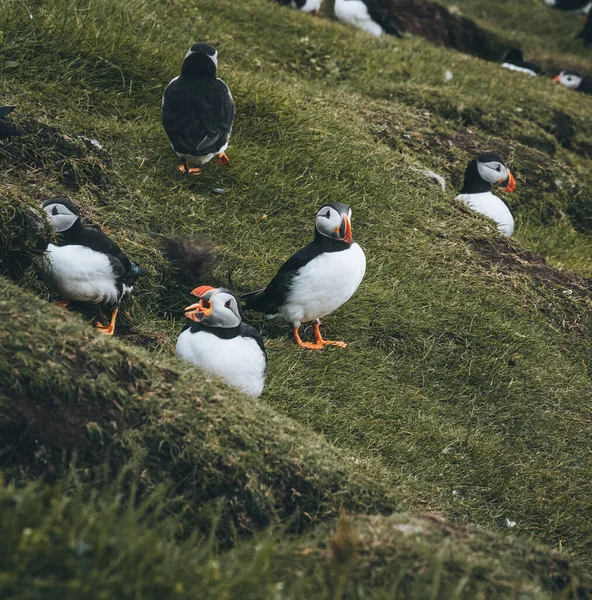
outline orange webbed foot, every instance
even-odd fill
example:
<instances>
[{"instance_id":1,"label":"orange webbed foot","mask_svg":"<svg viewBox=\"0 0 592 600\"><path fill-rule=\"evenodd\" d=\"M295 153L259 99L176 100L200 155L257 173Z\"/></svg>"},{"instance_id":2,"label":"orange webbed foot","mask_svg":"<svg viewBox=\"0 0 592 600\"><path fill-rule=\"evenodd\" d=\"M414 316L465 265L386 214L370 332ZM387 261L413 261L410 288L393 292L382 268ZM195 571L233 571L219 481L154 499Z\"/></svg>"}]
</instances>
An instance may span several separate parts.
<instances>
[{"instance_id":1,"label":"orange webbed foot","mask_svg":"<svg viewBox=\"0 0 592 600\"><path fill-rule=\"evenodd\" d=\"M117 308L113 311L109 325L103 325L97 322L95 325L96 329L105 335L112 336L114 333L116 319L117 317L118 310Z\"/></svg>"},{"instance_id":2,"label":"orange webbed foot","mask_svg":"<svg viewBox=\"0 0 592 600\"><path fill-rule=\"evenodd\" d=\"M182 164L178 166L178 169L183 173L189 175L197 175L201 172L201 168L197 167L189 167L188 161L186 159Z\"/></svg>"},{"instance_id":3,"label":"orange webbed foot","mask_svg":"<svg viewBox=\"0 0 592 600\"><path fill-rule=\"evenodd\" d=\"M62 300L64 301L57 301L56 300L55 305L61 308L66 308L69 306L70 302L66 300Z\"/></svg>"},{"instance_id":4,"label":"orange webbed foot","mask_svg":"<svg viewBox=\"0 0 592 600\"><path fill-rule=\"evenodd\" d=\"M293 332L296 343L301 347L308 349L315 350L322 350L324 345L310 342L304 342L300 339L298 328L294 326Z\"/></svg>"},{"instance_id":5,"label":"orange webbed foot","mask_svg":"<svg viewBox=\"0 0 592 600\"><path fill-rule=\"evenodd\" d=\"M217 154L215 161L217 164L224 165L229 165L230 163L229 159L225 152L224 152Z\"/></svg>"},{"instance_id":6,"label":"orange webbed foot","mask_svg":"<svg viewBox=\"0 0 592 600\"><path fill-rule=\"evenodd\" d=\"M326 345L336 346L344 349L347 348L347 343L342 341L338 341L324 340L320 331L320 321L315 321L313 325L314 332L315 338L315 343L322 347Z\"/></svg>"}]
</instances>

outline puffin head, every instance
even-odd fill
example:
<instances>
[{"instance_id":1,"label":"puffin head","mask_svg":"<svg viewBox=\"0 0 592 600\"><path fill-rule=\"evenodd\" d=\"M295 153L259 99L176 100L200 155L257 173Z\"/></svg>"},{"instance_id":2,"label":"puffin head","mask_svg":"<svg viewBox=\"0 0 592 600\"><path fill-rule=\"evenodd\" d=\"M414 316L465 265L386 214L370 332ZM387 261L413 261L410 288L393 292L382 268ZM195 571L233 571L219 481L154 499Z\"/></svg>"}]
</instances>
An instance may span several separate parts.
<instances>
[{"instance_id":1,"label":"puffin head","mask_svg":"<svg viewBox=\"0 0 592 600\"><path fill-rule=\"evenodd\" d=\"M577 89L580 85L582 81L582 76L578 73L574 71L562 70L559 75L556 76L553 81L557 82L569 89Z\"/></svg>"},{"instance_id":2,"label":"puffin head","mask_svg":"<svg viewBox=\"0 0 592 600\"><path fill-rule=\"evenodd\" d=\"M352 212L350 207L342 203L336 202L326 204L317 212L315 226L318 233L324 236L351 244L353 240L351 225L350 221Z\"/></svg>"},{"instance_id":3,"label":"puffin head","mask_svg":"<svg viewBox=\"0 0 592 600\"><path fill-rule=\"evenodd\" d=\"M182 75L209 77L215 77L218 63L217 54L217 50L212 46L206 43L197 43L192 46L186 54L182 67Z\"/></svg>"},{"instance_id":4,"label":"puffin head","mask_svg":"<svg viewBox=\"0 0 592 600\"><path fill-rule=\"evenodd\" d=\"M480 178L493 185L495 184L503 186L501 189L506 192L513 192L515 189L515 180L511 172L506 166L500 155L496 153L485 153L477 156L476 160L477 168Z\"/></svg>"},{"instance_id":5,"label":"puffin head","mask_svg":"<svg viewBox=\"0 0 592 600\"><path fill-rule=\"evenodd\" d=\"M72 227L80 218L78 211L74 206L67 198L59 197L46 199L41 206L47 215L54 230L59 233L66 231Z\"/></svg>"},{"instance_id":6,"label":"puffin head","mask_svg":"<svg viewBox=\"0 0 592 600\"><path fill-rule=\"evenodd\" d=\"M215 288L208 286L201 286L192 290L191 294L199 298L199 302L185 308L185 317L194 321L211 327L230 328L236 327L240 325L242 318L242 314L240 304L237 298L230 290L223 288Z\"/></svg>"}]
</instances>

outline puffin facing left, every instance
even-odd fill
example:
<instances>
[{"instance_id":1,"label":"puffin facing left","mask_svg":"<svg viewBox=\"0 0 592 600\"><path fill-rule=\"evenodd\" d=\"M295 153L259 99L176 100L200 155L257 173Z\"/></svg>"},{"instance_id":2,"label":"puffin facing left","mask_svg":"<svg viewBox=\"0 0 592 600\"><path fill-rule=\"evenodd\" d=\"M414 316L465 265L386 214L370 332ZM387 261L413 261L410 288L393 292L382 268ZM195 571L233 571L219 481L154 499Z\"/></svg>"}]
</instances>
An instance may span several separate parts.
<instances>
[{"instance_id":1,"label":"puffin facing left","mask_svg":"<svg viewBox=\"0 0 592 600\"><path fill-rule=\"evenodd\" d=\"M190 292L200 300L185 309L185 316L194 322L181 333L177 341L176 348L177 356L183 360L193 363L207 372L217 376L251 396L257 397L261 395L264 386L267 366L267 359L263 341L257 329L252 326L242 322L242 312L238 298L229 289L201 286Z\"/></svg>"},{"instance_id":2,"label":"puffin facing left","mask_svg":"<svg viewBox=\"0 0 592 600\"><path fill-rule=\"evenodd\" d=\"M207 43L199 43L193 45L186 54L182 67L180 76L174 78L164 91L162 103L162 124L173 148L182 161L179 168L182 172L192 175L198 174L201 167L215 157L218 164L230 164L225 152L228 146L235 113L234 101L226 84L216 77L218 61L216 49ZM198 166L191 167L190 163Z\"/></svg>"},{"instance_id":3,"label":"puffin facing left","mask_svg":"<svg viewBox=\"0 0 592 600\"><path fill-rule=\"evenodd\" d=\"M116 244L101 231L84 227L81 223L79 213L68 199L59 197L45 200L41 205L58 235L57 244L50 243L43 257L43 266L39 273L40 278L53 289L69 301L79 301L100 304L112 311L109 325L96 324L97 329L108 336L113 334L120 301L125 293L132 292L135 280L146 273L127 258Z\"/></svg>"}]
</instances>

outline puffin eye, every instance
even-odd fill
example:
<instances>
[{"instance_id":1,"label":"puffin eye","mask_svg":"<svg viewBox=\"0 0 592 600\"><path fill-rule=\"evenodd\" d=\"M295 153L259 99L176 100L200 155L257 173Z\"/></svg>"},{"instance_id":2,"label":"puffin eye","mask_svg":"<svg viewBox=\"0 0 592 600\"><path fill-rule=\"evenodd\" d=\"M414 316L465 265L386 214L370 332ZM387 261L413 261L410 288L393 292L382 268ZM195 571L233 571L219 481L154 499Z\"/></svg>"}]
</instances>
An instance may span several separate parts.
<instances>
[{"instance_id":1,"label":"puffin eye","mask_svg":"<svg viewBox=\"0 0 592 600\"><path fill-rule=\"evenodd\" d=\"M331 214L329 209L324 216L326 217L324 218L330 219Z\"/></svg>"},{"instance_id":2,"label":"puffin eye","mask_svg":"<svg viewBox=\"0 0 592 600\"><path fill-rule=\"evenodd\" d=\"M501 166L499 163L495 168L495 169L497 172L501 172Z\"/></svg>"},{"instance_id":3,"label":"puffin eye","mask_svg":"<svg viewBox=\"0 0 592 600\"><path fill-rule=\"evenodd\" d=\"M57 206L54 206L52 210L52 215L57 215L58 213L58 211Z\"/></svg>"},{"instance_id":4,"label":"puffin eye","mask_svg":"<svg viewBox=\"0 0 592 600\"><path fill-rule=\"evenodd\" d=\"M227 300L224 305L225 307L230 308L231 306L231 302L232 302L231 300Z\"/></svg>"}]
</instances>

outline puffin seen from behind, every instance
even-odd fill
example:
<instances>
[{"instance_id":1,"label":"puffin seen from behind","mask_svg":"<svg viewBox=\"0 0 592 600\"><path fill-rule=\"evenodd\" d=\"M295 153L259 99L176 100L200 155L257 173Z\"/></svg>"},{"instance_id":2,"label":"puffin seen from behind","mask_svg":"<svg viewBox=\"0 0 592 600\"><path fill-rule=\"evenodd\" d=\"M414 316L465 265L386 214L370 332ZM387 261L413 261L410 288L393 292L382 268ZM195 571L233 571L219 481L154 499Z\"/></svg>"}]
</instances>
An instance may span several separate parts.
<instances>
[{"instance_id":1,"label":"puffin seen from behind","mask_svg":"<svg viewBox=\"0 0 592 600\"><path fill-rule=\"evenodd\" d=\"M200 172L200 167L215 157L218 164L230 164L225 152L228 146L235 113L234 101L226 84L216 76L218 61L216 49L207 43L196 43L189 49L182 64L181 75L173 79L164 91L162 103L162 124L173 148L182 161L178 169L193 176ZM191 167L190 163L198 166Z\"/></svg>"},{"instance_id":2,"label":"puffin seen from behind","mask_svg":"<svg viewBox=\"0 0 592 600\"><path fill-rule=\"evenodd\" d=\"M592 94L592 76L581 76L578 72L567 70L563 70L552 80L569 89L588 94Z\"/></svg>"},{"instance_id":3,"label":"puffin seen from behind","mask_svg":"<svg viewBox=\"0 0 592 600\"><path fill-rule=\"evenodd\" d=\"M492 185L497 184L503 185L502 191L513 192L515 188L515 181L511 172L506 166L500 155L496 153L484 153L471 160L466 168L463 186L456 200L465 204L471 209L492 219L497 222L499 230L507 236L512 236L514 229L514 219L507 205L499 198L492 193Z\"/></svg>"},{"instance_id":4,"label":"puffin seen from behind","mask_svg":"<svg viewBox=\"0 0 592 600\"><path fill-rule=\"evenodd\" d=\"M536 76L541 72L541 68L537 64L525 61L523 53L520 49L515 48L511 48L507 50L502 59L502 67L512 70L528 74L532 76Z\"/></svg>"},{"instance_id":5,"label":"puffin seen from behind","mask_svg":"<svg viewBox=\"0 0 592 600\"><path fill-rule=\"evenodd\" d=\"M383 34L388 34L401 38L402 36L394 19L383 5L380 0L335 0L334 9L337 19L342 22L364 30L377 37Z\"/></svg>"},{"instance_id":6,"label":"puffin seen from behind","mask_svg":"<svg viewBox=\"0 0 592 600\"><path fill-rule=\"evenodd\" d=\"M358 244L353 241L351 225L351 208L339 202L324 204L317 213L315 224L315 236L312 242L300 250L285 262L266 288L245 295L245 308L264 313L267 318L282 317L291 324L295 340L300 347L319 350L328 344L346 348L345 342L324 340L320 331L320 319L334 311L347 301L354 293L365 275L366 261L364 253ZM300 324L314 321L315 343L303 342L299 335Z\"/></svg>"},{"instance_id":7,"label":"puffin seen from behind","mask_svg":"<svg viewBox=\"0 0 592 600\"><path fill-rule=\"evenodd\" d=\"M315 16L318 15L320 8L322 4L323 0L278 0L279 4L300 10L304 12L312 12Z\"/></svg>"},{"instance_id":8,"label":"puffin seen from behind","mask_svg":"<svg viewBox=\"0 0 592 600\"><path fill-rule=\"evenodd\" d=\"M176 346L177 356L183 360L193 363L205 371L221 378L231 385L237 387L247 394L256 397L260 396L264 386L267 364L267 358L262 338L256 328L243 322L239 300L229 289L199 286L190 293L199 298L199 302L185 308L185 316L194 322L180 334Z\"/></svg>"},{"instance_id":9,"label":"puffin seen from behind","mask_svg":"<svg viewBox=\"0 0 592 600\"><path fill-rule=\"evenodd\" d=\"M104 233L95 229L85 228L82 224L77 210L67 198L57 197L44 200L42 207L57 235L57 244L50 243L43 256L43 265L39 272L40 278L49 286L69 301L79 301L100 304L112 311L109 325L96 324L97 329L107 335L113 335L119 305L124 294L132 291L135 281L146 273L127 258L116 244Z\"/></svg>"}]
</instances>

